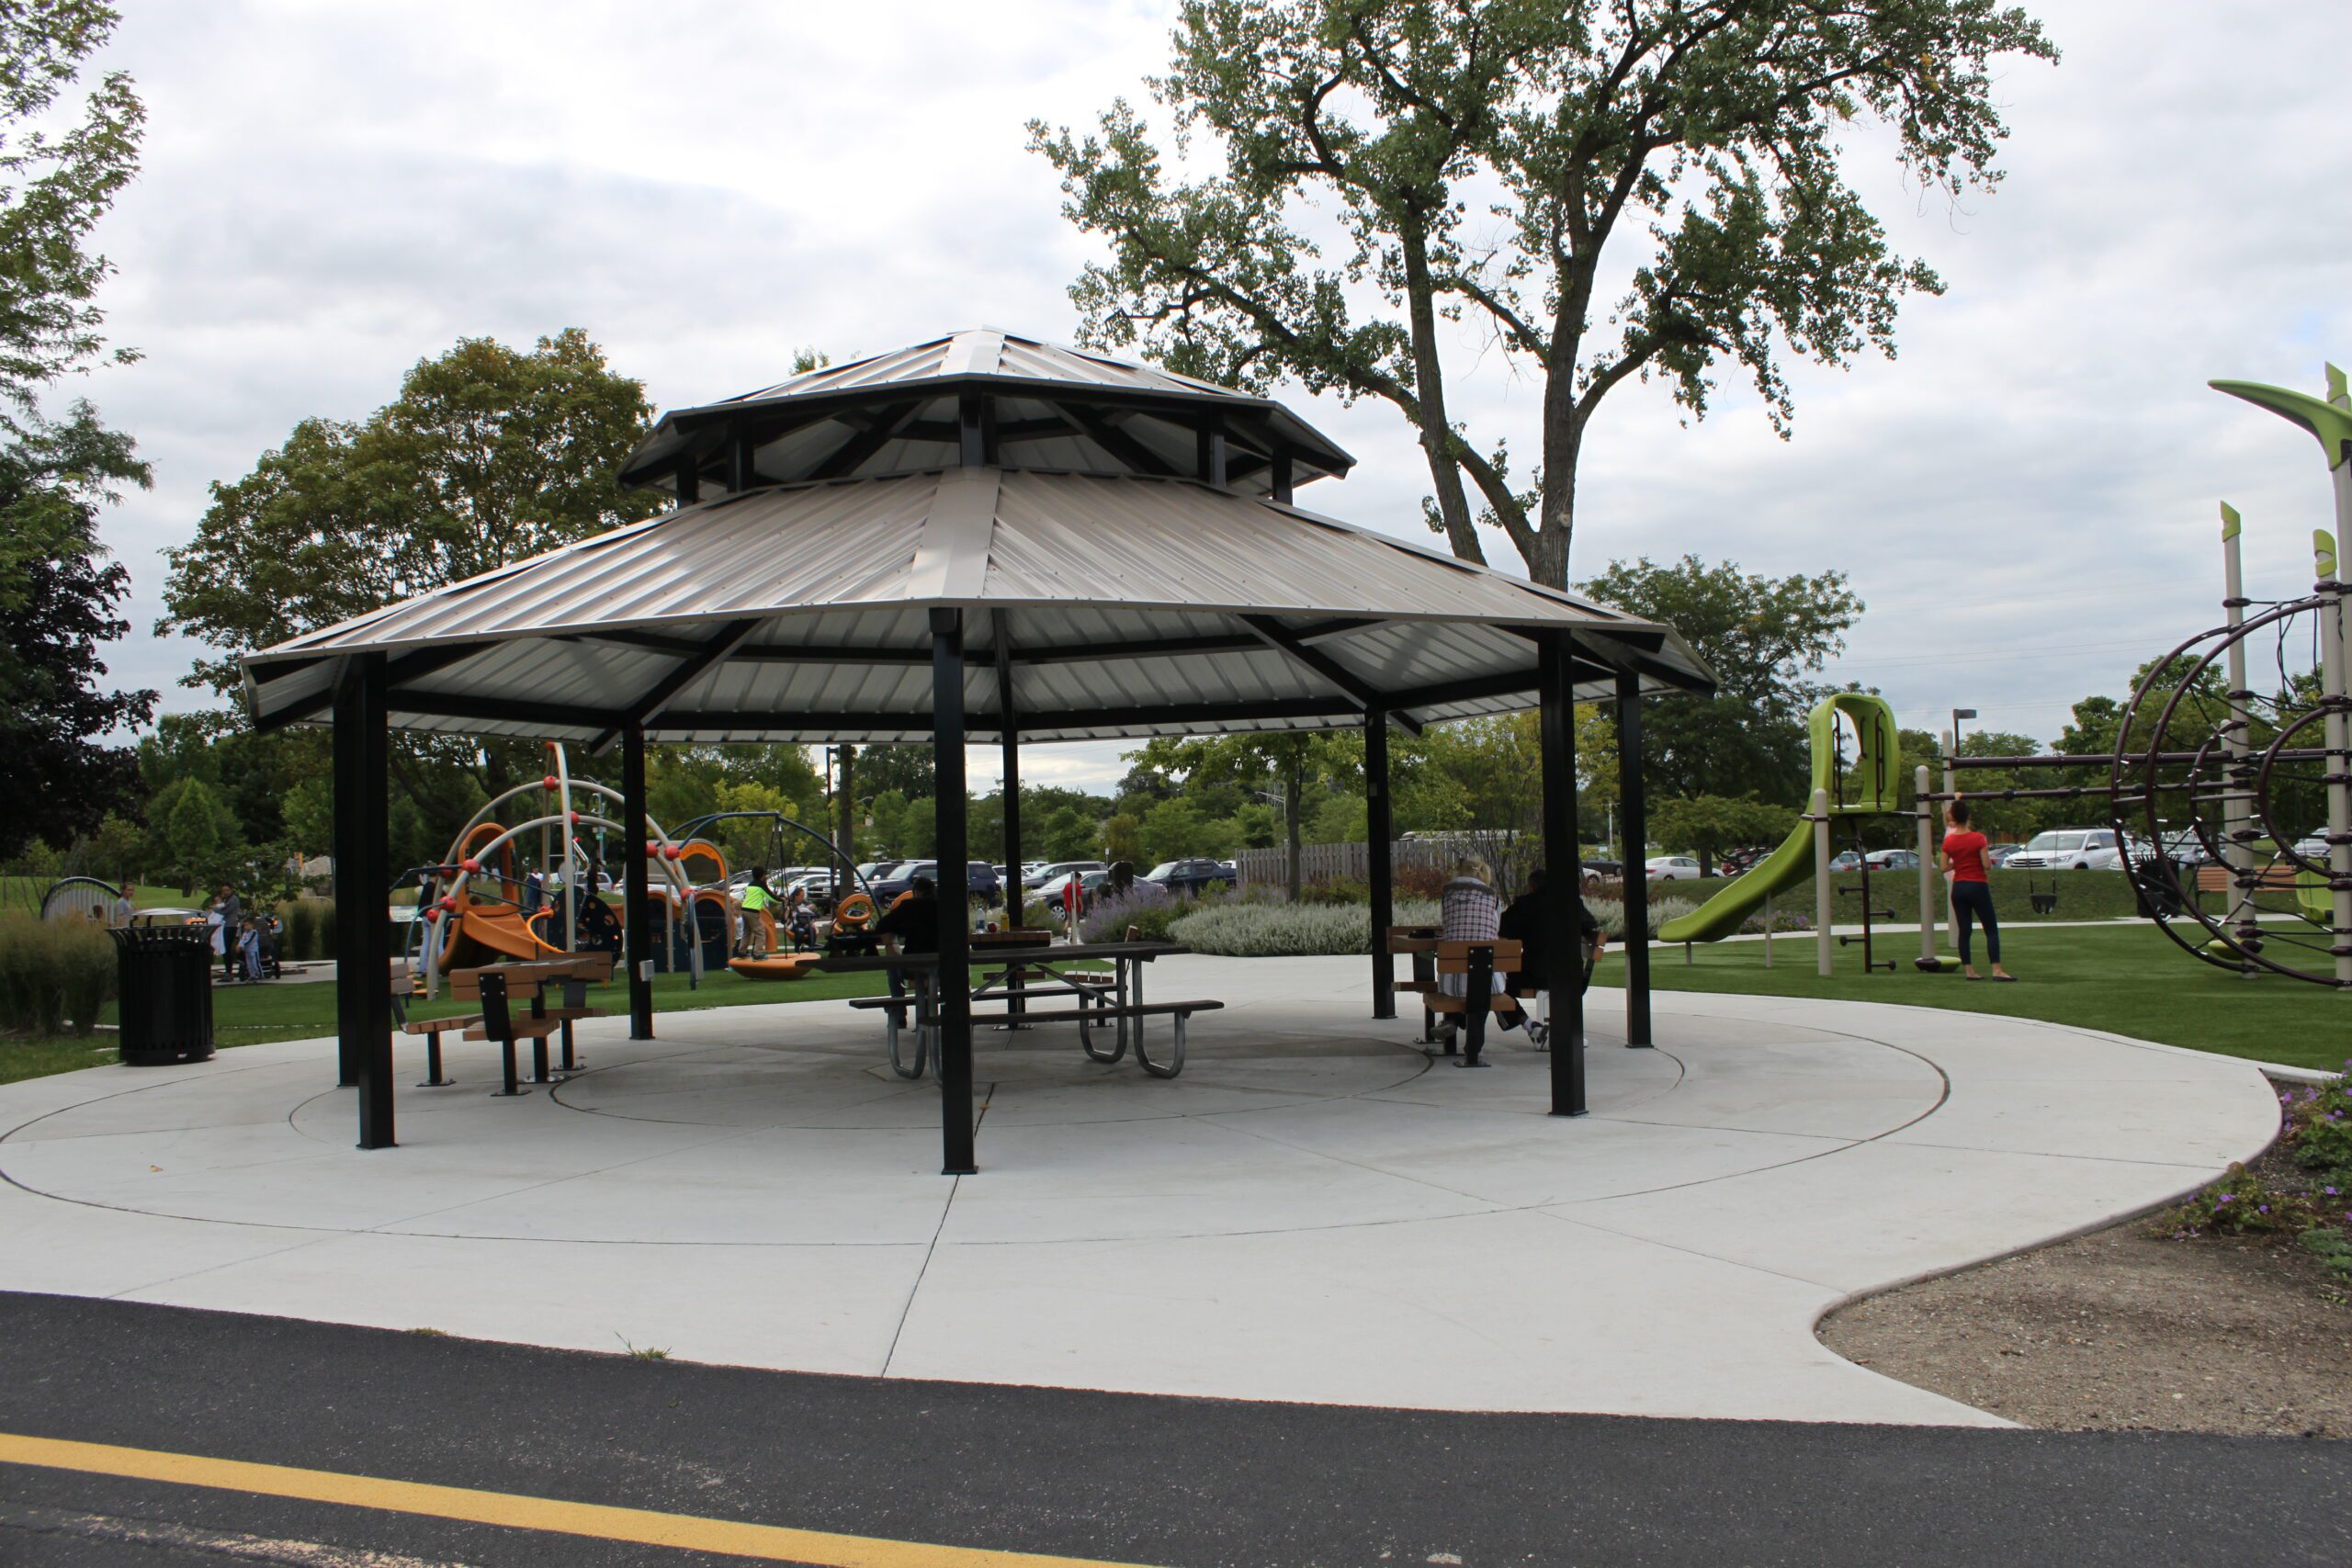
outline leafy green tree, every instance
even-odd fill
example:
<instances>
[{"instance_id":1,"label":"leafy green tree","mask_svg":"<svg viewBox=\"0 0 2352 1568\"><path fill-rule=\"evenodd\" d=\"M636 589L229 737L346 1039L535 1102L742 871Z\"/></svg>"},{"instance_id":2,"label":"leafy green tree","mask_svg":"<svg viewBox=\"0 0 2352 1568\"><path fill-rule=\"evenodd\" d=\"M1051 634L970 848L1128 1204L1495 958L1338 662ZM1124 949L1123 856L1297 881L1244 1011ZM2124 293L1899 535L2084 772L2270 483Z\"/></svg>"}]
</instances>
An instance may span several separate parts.
<instances>
[{"instance_id":1,"label":"leafy green tree","mask_svg":"<svg viewBox=\"0 0 2352 1568\"><path fill-rule=\"evenodd\" d=\"M1188 795L1179 795L1152 806L1140 818L1145 852L1155 862L1179 858L1223 854L1236 846L1227 820L1206 816Z\"/></svg>"},{"instance_id":2,"label":"leafy green tree","mask_svg":"<svg viewBox=\"0 0 2352 1568\"><path fill-rule=\"evenodd\" d=\"M1101 823L1094 816L1065 804L1049 810L1037 831L1036 857L1050 861L1093 858L1102 840Z\"/></svg>"},{"instance_id":3,"label":"leafy green tree","mask_svg":"<svg viewBox=\"0 0 2352 1568\"><path fill-rule=\"evenodd\" d=\"M236 881L234 874L243 848L233 816L203 779L189 778L178 786L163 820L164 842L181 886L206 889L222 880Z\"/></svg>"},{"instance_id":4,"label":"leafy green tree","mask_svg":"<svg viewBox=\"0 0 2352 1568\"><path fill-rule=\"evenodd\" d=\"M1308 779L1345 779L1360 789L1363 762L1362 737L1350 733L1271 732L1237 734L1211 739L1157 738L1126 757L1138 764L1128 775L1131 780L1147 773L1170 781L1214 783L1272 781L1281 794L1288 852L1288 889L1295 899L1300 891L1304 798Z\"/></svg>"},{"instance_id":5,"label":"leafy green tree","mask_svg":"<svg viewBox=\"0 0 2352 1568\"><path fill-rule=\"evenodd\" d=\"M223 655L198 662L187 683L230 693L238 685L232 653L269 644L650 515L662 502L652 491L619 489L613 475L647 430L650 412L641 383L609 370L602 350L575 328L519 352L490 339L464 339L446 354L413 367L392 401L361 422L305 419L243 479L217 484L192 542L173 551L158 633L193 635Z\"/></svg>"},{"instance_id":6,"label":"leafy green tree","mask_svg":"<svg viewBox=\"0 0 2352 1568\"><path fill-rule=\"evenodd\" d=\"M130 589L126 569L107 559L96 532L99 509L121 483L147 484L147 468L134 457L129 438L103 430L85 405L62 424L31 421L12 434L0 431L0 539L40 538L43 553L0 574L0 756L6 756L10 809L0 813L0 856L12 855L36 836L60 844L95 828L107 811L132 805L137 773L130 751L102 738L149 719L158 696L153 691L108 691L100 649L130 629L116 609Z\"/></svg>"},{"instance_id":7,"label":"leafy green tree","mask_svg":"<svg viewBox=\"0 0 2352 1568\"><path fill-rule=\"evenodd\" d=\"M1114 813L1104 820L1101 827L1100 858L1110 861L1144 862L1146 857L1142 821L1136 816L1124 811Z\"/></svg>"},{"instance_id":8,"label":"leafy green tree","mask_svg":"<svg viewBox=\"0 0 2352 1568\"><path fill-rule=\"evenodd\" d=\"M1753 797L1701 796L1669 798L1657 803L1649 815L1654 838L1671 851L1692 853L1699 857L1702 875L1712 875L1714 859L1726 850L1747 845L1772 845L1788 837L1800 814L1787 807L1759 801Z\"/></svg>"},{"instance_id":9,"label":"leafy green tree","mask_svg":"<svg viewBox=\"0 0 2352 1568\"><path fill-rule=\"evenodd\" d=\"M1631 377L1660 377L1692 417L1704 415L1721 367L1745 374L1784 435L1793 411L1784 357L1843 366L1867 348L1892 355L1900 300L1944 287L1926 265L1898 256L1846 171L1849 132L1882 140L1906 179L1951 197L1998 183L1995 156L2007 131L1993 96L1992 69L2001 56L2056 57L2038 22L1993 0L1191 0L1180 9L1170 73L1150 85L1204 175L1174 175L1143 120L1122 100L1083 138L1032 121L1031 142L1061 174L1068 218L1110 249L1072 288L1090 343L1134 345L1177 371L1261 389L1276 378L1393 404L1418 431L1433 482L1429 520L1463 558L1484 559L1476 525L1500 528L1540 583L1566 584L1579 457L1605 397ZM1472 438L1451 411L1443 349L1466 323L1543 388L1541 440L1524 489L1502 440ZM1335 219L1340 239L1327 248L1310 229ZM1609 278L1631 274L1623 296L1604 299Z\"/></svg>"},{"instance_id":10,"label":"leafy green tree","mask_svg":"<svg viewBox=\"0 0 2352 1568\"><path fill-rule=\"evenodd\" d=\"M112 265L90 245L97 226L135 172L144 111L126 73L112 71L84 90L83 71L113 34L119 13L91 0L45 0L0 7L0 754L7 757L10 810L0 814L0 856L14 855L37 837L60 844L96 828L110 807L129 806L133 775L127 754L99 739L150 716L155 693L103 691L98 648L129 629L115 611L130 589L127 572L107 560L96 529L100 506L150 478L128 437L107 431L86 402L74 402L61 420L44 411L43 396L63 378L103 361L129 362L136 353L107 349L96 296Z\"/></svg>"},{"instance_id":11,"label":"leafy green tree","mask_svg":"<svg viewBox=\"0 0 2352 1568\"><path fill-rule=\"evenodd\" d=\"M1708 565L1693 554L1662 566L1648 559L1614 563L1581 588L1595 599L1676 627L1713 669L1721 686L1714 698L1678 695L1649 701L1644 710L1645 776L1662 795L1756 795L1770 800L1797 803L1809 779L1808 713L1828 686L1812 678L1845 646L1844 637L1864 609L1839 571L1772 579L1742 572L1734 562Z\"/></svg>"},{"instance_id":12,"label":"leafy green tree","mask_svg":"<svg viewBox=\"0 0 2352 1568\"><path fill-rule=\"evenodd\" d=\"M327 776L315 776L300 780L287 796L282 812L289 837L305 858L331 852L333 839L333 785ZM445 846L437 846L432 852L437 855ZM451 837L457 824L452 824Z\"/></svg>"}]
</instances>

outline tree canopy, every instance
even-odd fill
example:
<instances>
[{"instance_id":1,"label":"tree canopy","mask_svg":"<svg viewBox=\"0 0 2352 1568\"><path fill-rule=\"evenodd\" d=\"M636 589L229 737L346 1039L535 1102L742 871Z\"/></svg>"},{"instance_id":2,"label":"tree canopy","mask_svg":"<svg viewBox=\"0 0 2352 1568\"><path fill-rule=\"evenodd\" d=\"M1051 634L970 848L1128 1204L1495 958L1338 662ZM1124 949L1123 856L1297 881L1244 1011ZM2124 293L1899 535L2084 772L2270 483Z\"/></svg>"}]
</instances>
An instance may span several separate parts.
<instances>
[{"instance_id":1,"label":"tree canopy","mask_svg":"<svg viewBox=\"0 0 2352 1568\"><path fill-rule=\"evenodd\" d=\"M84 66L113 32L118 14L88 0L38 0L0 7L0 748L8 759L11 810L0 817L0 855L15 855L35 838L62 842L95 829L136 777L127 750L100 743L109 732L147 719L157 694L105 690L99 648L130 629L116 610L130 590L128 572L109 560L96 531L100 511L126 487L150 482L130 438L107 430L88 402L75 400L58 417L44 400L60 380L105 359L135 359L131 350L107 352L96 293L112 266L89 244L98 223L135 173L143 110L127 74L109 72L74 102Z\"/></svg>"},{"instance_id":2,"label":"tree canopy","mask_svg":"<svg viewBox=\"0 0 2352 1568\"><path fill-rule=\"evenodd\" d=\"M2057 57L2041 27L2020 7L1965 0L1190 0L1180 10L1170 72L1148 85L1172 119L1179 150L1208 167L1195 179L1173 171L1150 127L1122 99L1084 136L1032 121L1031 141L1062 175L1067 217L1109 247L1071 288L1091 344L1132 345L1179 372L1261 389L1277 378L1392 404L1417 429L1431 478L1430 524L1463 558L1484 560L1477 524L1500 529L1541 583L1566 584L1581 447L1604 398L1629 378L1660 376L1692 417L1704 415L1721 367L1747 376L1783 434L1794 411L1784 363L1792 356L1841 366L1868 348L1892 356L1901 299L1943 288L1926 265L1899 255L1844 170L1849 130L1883 133L1902 171L1918 188L1957 195L1998 183L1995 157L2007 131L1993 97L1991 69L2000 56ZM1540 440L1525 480L1499 435L1472 435L1451 411L1444 348L1462 322L1543 386Z\"/></svg>"},{"instance_id":3,"label":"tree canopy","mask_svg":"<svg viewBox=\"0 0 2352 1568\"><path fill-rule=\"evenodd\" d=\"M305 419L243 479L216 484L192 542L172 552L159 634L191 634L222 651L223 658L199 660L187 683L230 692L239 683L231 653L275 642L650 515L662 502L653 491L620 490L613 476L648 428L650 412L641 383L609 370L601 348L572 328L521 352L490 339L469 339L410 370L393 401L360 422Z\"/></svg>"},{"instance_id":4,"label":"tree canopy","mask_svg":"<svg viewBox=\"0 0 2352 1568\"><path fill-rule=\"evenodd\" d=\"M1591 597L1674 626L1712 666L1720 682L1716 696L1675 695L1645 703L1644 717L1646 776L1662 795L1758 795L1766 800L1796 803L1804 794L1809 770L1808 712L1829 688L1814 678L1844 646L1844 637L1865 608L1838 571L1772 579L1742 571L1734 562L1708 564L1693 554L1662 565L1646 558L1616 563L1581 586Z\"/></svg>"}]
</instances>

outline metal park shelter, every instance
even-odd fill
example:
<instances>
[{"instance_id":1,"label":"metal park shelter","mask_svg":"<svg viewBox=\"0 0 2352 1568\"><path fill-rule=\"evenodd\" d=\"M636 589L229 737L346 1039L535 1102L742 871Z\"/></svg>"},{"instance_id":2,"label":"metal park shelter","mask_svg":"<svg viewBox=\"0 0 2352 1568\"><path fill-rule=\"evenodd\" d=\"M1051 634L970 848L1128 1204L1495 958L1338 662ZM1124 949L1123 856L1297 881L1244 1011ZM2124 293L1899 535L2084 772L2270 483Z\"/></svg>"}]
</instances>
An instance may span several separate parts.
<instances>
[{"instance_id":1,"label":"metal park shelter","mask_svg":"<svg viewBox=\"0 0 2352 1568\"><path fill-rule=\"evenodd\" d=\"M645 748L650 742L932 742L936 752L936 858L948 867L968 860L965 744L992 740L1003 749L1006 856L1019 863L1019 744L1193 733L1359 729L1365 739L1374 944L1392 917L1387 728L1540 707L1551 931L1577 930L1575 701L1610 701L1621 716L1626 831L1641 843L1640 699L1661 691L1711 692L1713 677L1672 629L1295 505L1297 487L1349 469L1349 455L1278 403L1225 388L993 331L971 331L811 374L747 396L664 414L621 477L675 492L675 510L245 656L246 702L258 728L320 721L334 726L342 1079L358 1088L361 1147L392 1145L387 761L390 728L560 740L622 751L625 844L645 842ZM944 1167L974 1170L968 948L962 901L945 898L938 949ZM1550 1109L1572 1116L1585 1109L1578 955L1564 940L1547 956L1555 1021ZM646 862L627 854L624 921L633 1038L651 1036L651 925ZM1649 1043L1647 950L1630 943L1629 1043ZM1396 1016L1388 954L1374 952L1372 1017ZM1646 931L1645 882L1627 878L1628 931Z\"/></svg>"}]
</instances>

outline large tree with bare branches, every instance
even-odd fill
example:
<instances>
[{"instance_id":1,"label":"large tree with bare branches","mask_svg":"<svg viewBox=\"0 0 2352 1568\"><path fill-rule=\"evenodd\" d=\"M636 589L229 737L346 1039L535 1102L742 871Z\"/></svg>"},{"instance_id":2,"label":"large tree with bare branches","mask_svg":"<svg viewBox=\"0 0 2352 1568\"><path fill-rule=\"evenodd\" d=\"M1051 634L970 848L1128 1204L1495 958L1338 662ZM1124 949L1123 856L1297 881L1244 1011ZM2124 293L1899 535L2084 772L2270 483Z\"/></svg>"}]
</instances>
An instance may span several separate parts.
<instances>
[{"instance_id":1,"label":"large tree with bare branches","mask_svg":"<svg viewBox=\"0 0 2352 1568\"><path fill-rule=\"evenodd\" d=\"M1193 0L1181 10L1170 72L1149 85L1184 148L1205 155L1199 178L1172 174L1144 120L1122 99L1085 136L1032 122L1032 143L1061 171L1069 218L1109 246L1072 288L1091 343L1132 347L1183 373L1261 389L1276 378L1393 403L1418 430L1432 479L1430 521L1460 557L1483 561L1477 525L1500 529L1541 583L1566 585L1580 451L1602 400L1631 377L1663 376L1691 416L1703 415L1717 368L1737 366L1783 434L1794 411L1782 363L1792 355L1840 365L1869 347L1892 355L1897 307L1906 293L1941 290L1933 270L1899 254L1841 168L1851 127L1883 126L1904 171L1920 189L1951 197L1999 180L1995 156L2007 130L1993 97L1993 65L2004 56L2057 57L2038 21L1995 0ZM1522 479L1502 439L1475 437L1448 411L1443 322L1480 324L1544 386L1539 453Z\"/></svg>"}]
</instances>

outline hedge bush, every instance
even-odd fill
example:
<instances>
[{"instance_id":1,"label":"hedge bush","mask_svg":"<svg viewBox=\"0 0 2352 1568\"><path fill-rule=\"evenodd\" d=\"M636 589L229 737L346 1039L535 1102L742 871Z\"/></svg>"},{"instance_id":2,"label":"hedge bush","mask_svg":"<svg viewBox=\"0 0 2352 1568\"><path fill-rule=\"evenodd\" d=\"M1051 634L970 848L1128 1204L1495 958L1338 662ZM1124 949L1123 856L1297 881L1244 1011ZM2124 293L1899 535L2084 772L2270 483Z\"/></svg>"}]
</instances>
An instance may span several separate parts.
<instances>
[{"instance_id":1,"label":"hedge bush","mask_svg":"<svg viewBox=\"0 0 2352 1568\"><path fill-rule=\"evenodd\" d=\"M99 926L81 920L45 921L35 916L18 913L0 916L0 1032L43 1038L60 1035L69 1024L75 1035L92 1033L101 1007L116 994L117 957L113 942Z\"/></svg>"},{"instance_id":2,"label":"hedge bush","mask_svg":"<svg viewBox=\"0 0 2352 1568\"><path fill-rule=\"evenodd\" d=\"M1170 936L1198 953L1245 957L1367 954L1372 951L1369 905L1288 904L1250 901L1211 903L1197 908L1170 922ZM1398 924L1430 924L1439 919L1438 906L1432 901L1406 899L1396 902L1394 912Z\"/></svg>"}]
</instances>

